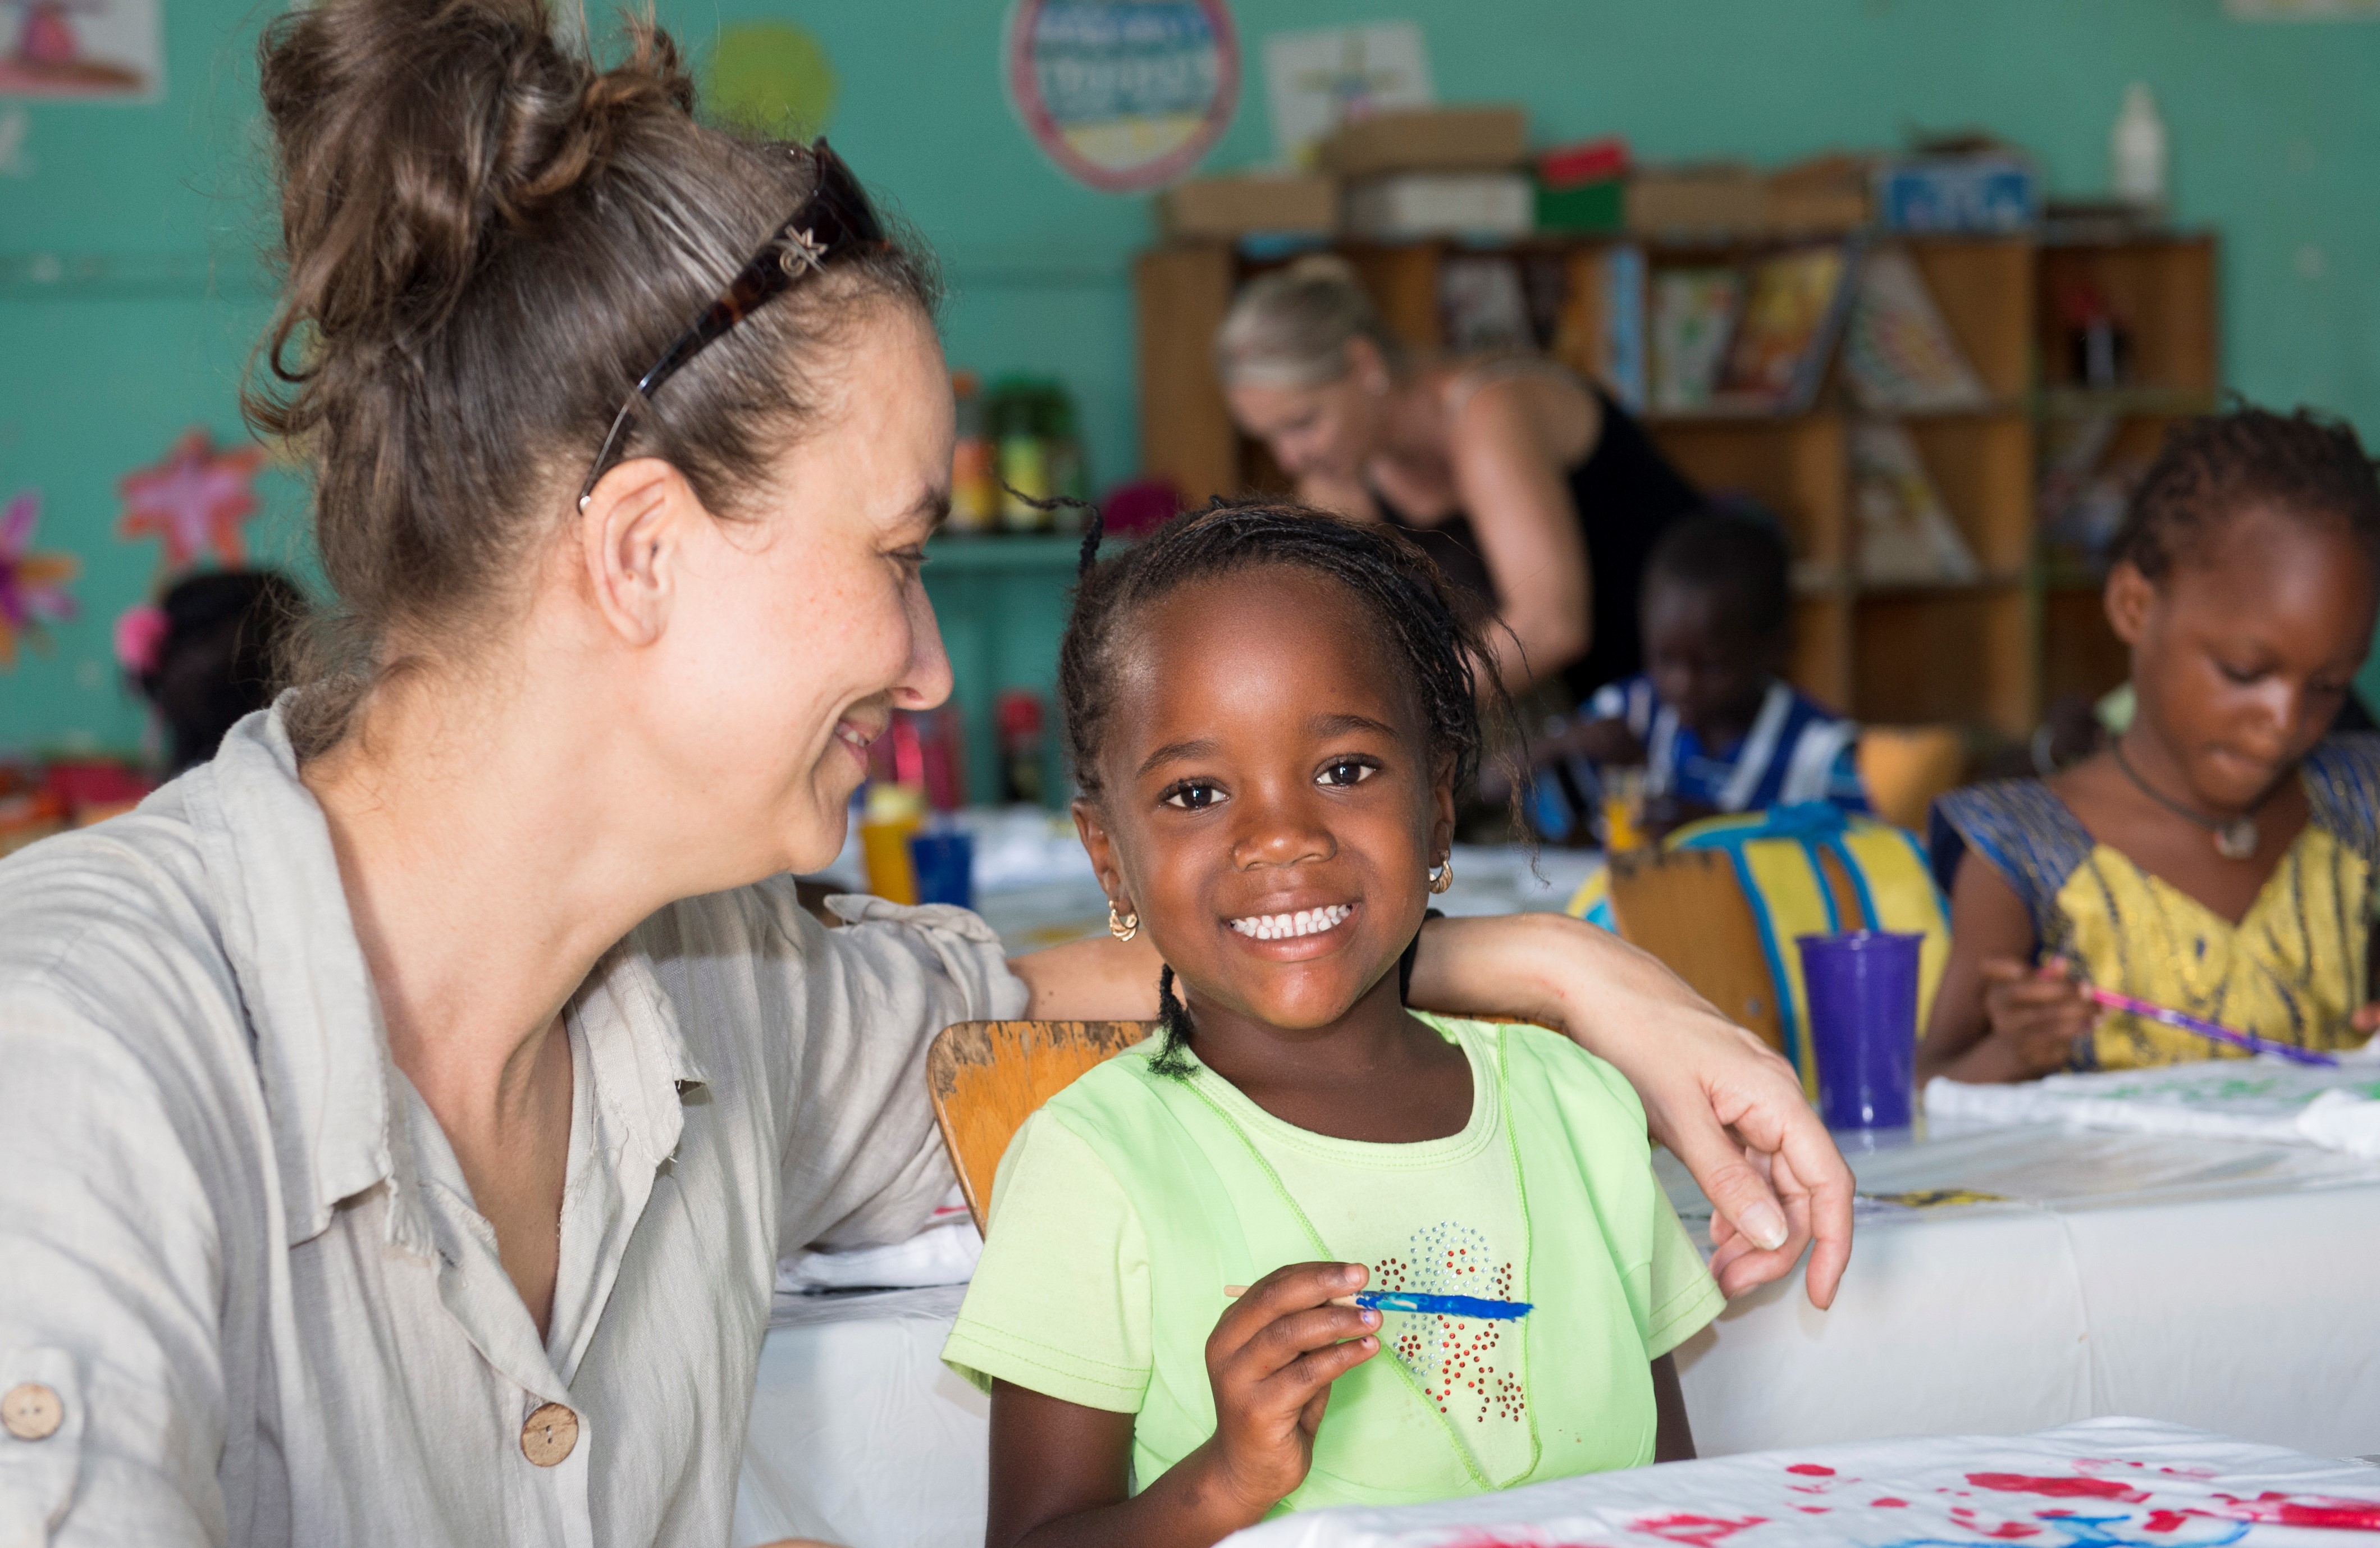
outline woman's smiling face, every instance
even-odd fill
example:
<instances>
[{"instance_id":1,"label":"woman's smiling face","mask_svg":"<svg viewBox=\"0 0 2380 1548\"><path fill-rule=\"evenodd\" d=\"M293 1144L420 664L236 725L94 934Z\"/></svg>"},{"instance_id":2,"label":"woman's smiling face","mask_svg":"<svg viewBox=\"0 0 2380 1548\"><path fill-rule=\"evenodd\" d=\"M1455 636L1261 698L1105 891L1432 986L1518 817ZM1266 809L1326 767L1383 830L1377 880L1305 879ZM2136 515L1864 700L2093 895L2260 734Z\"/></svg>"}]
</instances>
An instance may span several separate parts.
<instances>
[{"instance_id":1,"label":"woman's smiling face","mask_svg":"<svg viewBox=\"0 0 2380 1548\"><path fill-rule=\"evenodd\" d=\"M1393 966L1423 920L1428 869L1444 859L1452 829L1452 789L1427 752L1422 708L1376 620L1346 588L1303 568L1272 565L1191 583L1147 605L1118 649L1097 800L1077 801L1075 818L1109 895L1135 912L1196 1000L1281 1030L1318 1030L1333 1024Z\"/></svg>"}]
</instances>

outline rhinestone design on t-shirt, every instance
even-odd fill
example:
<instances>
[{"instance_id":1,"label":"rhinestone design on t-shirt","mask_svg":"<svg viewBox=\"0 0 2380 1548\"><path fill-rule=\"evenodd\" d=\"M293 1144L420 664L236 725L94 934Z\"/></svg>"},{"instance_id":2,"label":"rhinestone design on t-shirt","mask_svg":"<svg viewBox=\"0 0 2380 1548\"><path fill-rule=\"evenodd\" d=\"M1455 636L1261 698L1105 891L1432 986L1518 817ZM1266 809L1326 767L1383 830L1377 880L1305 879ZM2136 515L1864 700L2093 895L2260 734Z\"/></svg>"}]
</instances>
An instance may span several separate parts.
<instances>
[{"instance_id":1,"label":"rhinestone design on t-shirt","mask_svg":"<svg viewBox=\"0 0 2380 1548\"><path fill-rule=\"evenodd\" d=\"M1431 1401L1448 1417L1485 1423L1490 1420L1524 1421L1527 1412L1521 1377L1504 1363L1505 1335L1515 1324L1475 1319L1389 1311L1383 1313L1380 1338L1413 1374ZM1494 1259L1483 1233L1449 1220L1414 1232L1407 1256L1392 1255L1371 1266L1369 1287L1382 1291L1464 1296L1497 1300L1515 1299L1513 1263Z\"/></svg>"}]
</instances>

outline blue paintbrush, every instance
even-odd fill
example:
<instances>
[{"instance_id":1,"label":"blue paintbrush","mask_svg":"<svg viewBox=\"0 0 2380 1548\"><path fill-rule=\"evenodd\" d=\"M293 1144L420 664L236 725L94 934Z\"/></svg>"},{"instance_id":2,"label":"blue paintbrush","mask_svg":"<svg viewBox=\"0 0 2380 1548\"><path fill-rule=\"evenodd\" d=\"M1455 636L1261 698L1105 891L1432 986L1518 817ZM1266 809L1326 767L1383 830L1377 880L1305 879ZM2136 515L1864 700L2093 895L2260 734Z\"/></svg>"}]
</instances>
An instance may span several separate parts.
<instances>
[{"instance_id":1,"label":"blue paintbrush","mask_svg":"<svg viewBox=\"0 0 2380 1548\"><path fill-rule=\"evenodd\" d=\"M1470 1297L1382 1291L1366 1291L1332 1298L1329 1304L1377 1310L1457 1317L1491 1321L1517 1320L1531 1311L1534 1303L1486 1299ZM1246 1292L1245 1286L1226 1286L1223 1293L1234 1299Z\"/></svg>"}]
</instances>

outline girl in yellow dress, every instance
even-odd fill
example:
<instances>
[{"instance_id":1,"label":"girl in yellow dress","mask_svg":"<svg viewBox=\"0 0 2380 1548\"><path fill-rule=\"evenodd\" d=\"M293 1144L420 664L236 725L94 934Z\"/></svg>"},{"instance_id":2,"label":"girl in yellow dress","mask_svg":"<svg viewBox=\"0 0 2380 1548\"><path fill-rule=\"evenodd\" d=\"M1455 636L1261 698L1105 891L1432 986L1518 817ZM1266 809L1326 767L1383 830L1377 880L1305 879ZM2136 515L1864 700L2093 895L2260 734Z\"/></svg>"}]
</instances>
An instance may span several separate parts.
<instances>
[{"instance_id":1,"label":"girl in yellow dress","mask_svg":"<svg viewBox=\"0 0 2380 1548\"><path fill-rule=\"evenodd\" d=\"M2380 1023L2370 999L2375 866L2380 866L2380 736L2328 734L2371 644L2380 585L2380 480L2350 426L2303 411L2289 417L2246 408L2179 425L2144 478L2115 542L2104 601L2112 628L2131 650L2136 715L2105 752L2046 780L2010 780L1958 790L1937 803L1933 822L1937 870L1952 894L1952 954L1917 1058L1920 1078L2015 1081L2066 1068L2124 1067L2233 1055L2233 1047L2095 1006L2086 991L2094 983L2276 1040L2318 1050L2359 1046Z\"/></svg>"}]
</instances>

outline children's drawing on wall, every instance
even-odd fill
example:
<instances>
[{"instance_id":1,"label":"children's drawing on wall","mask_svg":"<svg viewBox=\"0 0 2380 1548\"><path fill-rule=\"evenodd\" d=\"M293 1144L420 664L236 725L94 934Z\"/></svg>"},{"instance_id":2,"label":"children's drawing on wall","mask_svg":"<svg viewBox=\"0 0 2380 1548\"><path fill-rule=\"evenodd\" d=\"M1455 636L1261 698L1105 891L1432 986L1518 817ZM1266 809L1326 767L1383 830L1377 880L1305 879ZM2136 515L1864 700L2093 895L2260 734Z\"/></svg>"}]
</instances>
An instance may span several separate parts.
<instances>
[{"instance_id":1,"label":"children's drawing on wall","mask_svg":"<svg viewBox=\"0 0 2380 1548\"><path fill-rule=\"evenodd\" d=\"M1339 123L1382 111L1432 105L1435 92L1419 25L1406 21L1273 35L1265 40L1265 56L1269 106L1277 156L1285 166L1310 166L1317 142Z\"/></svg>"},{"instance_id":2,"label":"children's drawing on wall","mask_svg":"<svg viewBox=\"0 0 2380 1548\"><path fill-rule=\"evenodd\" d=\"M37 553L30 549L41 509L40 492L30 489L18 492L0 510L0 671L15 666L19 638L43 640L42 625L72 618L78 608L65 587L79 573L79 560L66 553Z\"/></svg>"},{"instance_id":3,"label":"children's drawing on wall","mask_svg":"<svg viewBox=\"0 0 2380 1548\"><path fill-rule=\"evenodd\" d=\"M1038 146L1062 169L1092 188L1111 192L1139 191L1170 182L1193 168L1228 126L1238 101L1240 68L1236 32L1225 0L1016 0L1010 16L1005 52L1006 77L1012 102Z\"/></svg>"},{"instance_id":4,"label":"children's drawing on wall","mask_svg":"<svg viewBox=\"0 0 2380 1548\"><path fill-rule=\"evenodd\" d=\"M164 93L160 0L0 0L0 94L95 100L154 101Z\"/></svg>"},{"instance_id":5,"label":"children's drawing on wall","mask_svg":"<svg viewBox=\"0 0 2380 1548\"><path fill-rule=\"evenodd\" d=\"M253 443L218 449L206 429L196 427L187 432L159 463L127 475L117 485L124 506L117 534L128 542L153 535L163 539L164 567L179 570L210 555L226 567L241 567L247 557L242 525L259 507L252 481L268 457L265 448Z\"/></svg>"}]
</instances>

